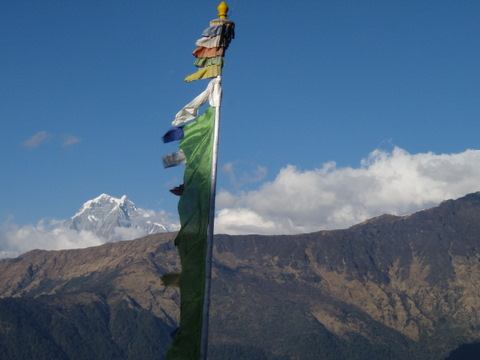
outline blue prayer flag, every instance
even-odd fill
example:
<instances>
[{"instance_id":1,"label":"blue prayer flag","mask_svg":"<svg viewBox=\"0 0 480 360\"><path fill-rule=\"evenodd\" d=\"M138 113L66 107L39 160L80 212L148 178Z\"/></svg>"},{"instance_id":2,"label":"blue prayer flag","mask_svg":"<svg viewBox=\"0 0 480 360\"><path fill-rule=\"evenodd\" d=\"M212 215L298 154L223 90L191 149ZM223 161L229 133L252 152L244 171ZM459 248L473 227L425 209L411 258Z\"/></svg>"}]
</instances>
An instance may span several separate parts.
<instances>
[{"instance_id":1,"label":"blue prayer flag","mask_svg":"<svg viewBox=\"0 0 480 360\"><path fill-rule=\"evenodd\" d=\"M184 136L183 128L181 127L173 127L164 134L162 138L164 143L167 143L175 141L182 140Z\"/></svg>"}]
</instances>

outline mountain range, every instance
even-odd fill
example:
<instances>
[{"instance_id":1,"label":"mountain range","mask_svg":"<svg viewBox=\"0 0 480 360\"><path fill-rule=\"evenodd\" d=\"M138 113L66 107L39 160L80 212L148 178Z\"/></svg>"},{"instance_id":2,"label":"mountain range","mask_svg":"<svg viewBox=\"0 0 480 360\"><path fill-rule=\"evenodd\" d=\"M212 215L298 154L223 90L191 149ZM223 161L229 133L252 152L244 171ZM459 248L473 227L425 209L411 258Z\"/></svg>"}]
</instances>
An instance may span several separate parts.
<instances>
[{"instance_id":1,"label":"mountain range","mask_svg":"<svg viewBox=\"0 0 480 360\"><path fill-rule=\"evenodd\" d=\"M217 235L214 240L214 259L211 307L209 359L285 360L289 359L364 360L431 360L476 359L480 334L480 192L442 202L439 206L406 216L382 215L346 229L316 232L308 234L267 236L252 235L242 236ZM162 286L160 275L180 271L178 255L173 242L176 232L164 232L129 241L112 242L84 249L57 251L33 250L16 258L0 260L0 351L3 359L163 359L179 316L179 289Z\"/></svg>"},{"instance_id":2,"label":"mountain range","mask_svg":"<svg viewBox=\"0 0 480 360\"><path fill-rule=\"evenodd\" d=\"M177 229L176 225L167 223L165 219L158 215L138 208L135 204L124 195L119 199L102 193L101 195L84 203L75 215L65 222L65 227L78 231L90 231L106 241L113 241L130 239L146 235L162 232L168 232Z\"/></svg>"}]
</instances>

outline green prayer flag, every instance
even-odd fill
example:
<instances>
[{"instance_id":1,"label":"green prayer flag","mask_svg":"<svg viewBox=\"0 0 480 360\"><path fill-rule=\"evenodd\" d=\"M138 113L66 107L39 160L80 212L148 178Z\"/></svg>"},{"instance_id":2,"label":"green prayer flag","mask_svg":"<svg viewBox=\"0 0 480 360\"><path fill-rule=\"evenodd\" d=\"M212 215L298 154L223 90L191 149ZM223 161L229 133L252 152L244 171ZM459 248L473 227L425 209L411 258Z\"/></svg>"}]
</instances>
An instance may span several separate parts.
<instances>
[{"instance_id":1,"label":"green prayer flag","mask_svg":"<svg viewBox=\"0 0 480 360\"><path fill-rule=\"evenodd\" d=\"M192 122L184 126L184 136L179 145L187 160L184 176L184 190L178 205L181 228L175 240L180 256L182 270L180 276L180 287L181 301L180 326L167 353L167 360L198 360L200 355L202 324L202 316L204 297L206 250L209 216L213 137L215 107L209 107L205 113Z\"/></svg>"},{"instance_id":2,"label":"green prayer flag","mask_svg":"<svg viewBox=\"0 0 480 360\"><path fill-rule=\"evenodd\" d=\"M204 67L212 65L218 65L223 66L224 64L224 60L222 56L216 56L218 57L206 58L198 58L194 61L194 65L198 67Z\"/></svg>"}]
</instances>

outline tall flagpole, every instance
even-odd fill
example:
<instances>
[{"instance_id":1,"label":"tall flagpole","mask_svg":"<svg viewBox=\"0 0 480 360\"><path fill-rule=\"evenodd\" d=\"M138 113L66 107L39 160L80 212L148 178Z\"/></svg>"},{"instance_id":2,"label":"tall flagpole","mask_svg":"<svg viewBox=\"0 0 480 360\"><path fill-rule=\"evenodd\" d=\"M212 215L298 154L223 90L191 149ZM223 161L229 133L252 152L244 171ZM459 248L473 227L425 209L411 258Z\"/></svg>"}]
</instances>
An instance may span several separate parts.
<instances>
[{"instance_id":1,"label":"tall flagpole","mask_svg":"<svg viewBox=\"0 0 480 360\"><path fill-rule=\"evenodd\" d=\"M209 222L206 251L205 272L205 284L202 320L202 330L200 354L200 360L207 360L208 342L209 319L210 297L212 265L213 241L214 226L215 204L216 186L218 151L219 128L220 116L220 105L215 108L215 117L212 160L210 199Z\"/></svg>"},{"instance_id":2,"label":"tall flagpole","mask_svg":"<svg viewBox=\"0 0 480 360\"><path fill-rule=\"evenodd\" d=\"M235 34L233 21L227 20L228 6L223 0L218 7L218 19L210 21L210 26L202 32L202 38L195 43L197 47L192 54L197 58L194 65L200 69L184 79L188 82L203 79L212 79L206 89L177 113L172 123L173 127L163 137L164 143L181 139L179 146L180 150L172 154L163 156L164 167L169 167L186 163L183 184L169 191L181 196L178 206L181 227L174 242L179 252L182 270L181 274L170 274L171 279L165 274L162 279L166 285L178 284L180 288L180 326L167 351L167 359L173 360L186 359L195 359L206 360L208 351L209 316L212 268L215 207L221 97L222 99L221 77L224 55ZM208 100L210 105L203 115L197 117L198 109Z\"/></svg>"},{"instance_id":3,"label":"tall flagpole","mask_svg":"<svg viewBox=\"0 0 480 360\"><path fill-rule=\"evenodd\" d=\"M219 137L220 115L220 111L222 94L220 91L220 99L218 105L215 109L213 142L212 151L211 183L210 188L210 196L209 219L207 241L206 247L205 276L204 296L202 318L202 328L200 354L200 360L207 360L208 344L209 318L211 281L213 249L214 221L215 211L216 184L217 174L218 150ZM218 7L218 15L219 19L226 19L227 17L228 7L224 0ZM219 88L221 89L221 78L219 77Z\"/></svg>"}]
</instances>

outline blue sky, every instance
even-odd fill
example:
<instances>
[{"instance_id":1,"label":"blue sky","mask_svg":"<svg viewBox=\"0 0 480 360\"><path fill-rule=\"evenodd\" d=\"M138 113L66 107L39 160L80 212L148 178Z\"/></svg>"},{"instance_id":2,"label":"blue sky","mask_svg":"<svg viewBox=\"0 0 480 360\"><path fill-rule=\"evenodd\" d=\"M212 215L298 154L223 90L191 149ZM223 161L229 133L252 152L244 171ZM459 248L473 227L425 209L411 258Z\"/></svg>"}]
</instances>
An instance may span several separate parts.
<instances>
[{"instance_id":1,"label":"blue sky","mask_svg":"<svg viewBox=\"0 0 480 360\"><path fill-rule=\"evenodd\" d=\"M476 1L268 1L259 2L231 0L231 18L236 24L236 36L227 52L224 70L218 189L219 232L302 232L345 226L385 212L404 214L480 189L477 167L480 129L480 2ZM162 169L161 156L176 149L160 142L178 110L206 88L207 80L185 83L183 78L194 71L192 51L203 30L217 14L218 1L74 1L20 1L0 1L0 118L3 129L0 133L0 199L0 223L14 223L17 228L46 219L68 219L86 201L104 193L119 197L125 194L141 208L175 214L178 199L167 190L180 183L183 169Z\"/></svg>"}]
</instances>

